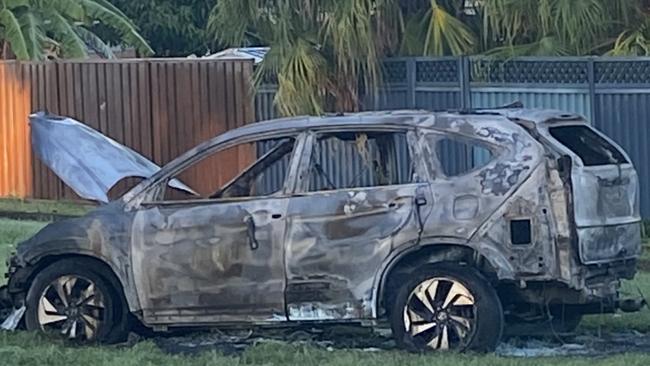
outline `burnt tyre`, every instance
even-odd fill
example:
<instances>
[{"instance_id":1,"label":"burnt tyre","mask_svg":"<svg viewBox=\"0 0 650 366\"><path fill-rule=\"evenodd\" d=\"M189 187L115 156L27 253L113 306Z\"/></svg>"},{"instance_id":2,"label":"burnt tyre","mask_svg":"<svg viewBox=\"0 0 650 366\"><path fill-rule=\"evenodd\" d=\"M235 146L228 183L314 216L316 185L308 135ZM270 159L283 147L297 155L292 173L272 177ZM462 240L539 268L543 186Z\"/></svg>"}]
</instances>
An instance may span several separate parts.
<instances>
[{"instance_id":1,"label":"burnt tyre","mask_svg":"<svg viewBox=\"0 0 650 366\"><path fill-rule=\"evenodd\" d=\"M392 332L399 346L410 351L452 351L461 352L465 351L488 352L494 350L501 339L504 321L501 303L493 287L478 271L470 267L462 267L458 265L444 263L426 267L415 272L407 283L399 289L390 316Z\"/></svg>"},{"instance_id":2,"label":"burnt tyre","mask_svg":"<svg viewBox=\"0 0 650 366\"><path fill-rule=\"evenodd\" d=\"M97 265L88 261L76 259L58 261L48 266L35 277L28 291L26 300L27 308L25 315L25 325L28 330L38 330L57 333L66 338L82 343L101 342L112 343L123 339L126 334L127 326L127 317L125 303L119 290L110 284L110 280L98 270Z\"/></svg>"}]
</instances>

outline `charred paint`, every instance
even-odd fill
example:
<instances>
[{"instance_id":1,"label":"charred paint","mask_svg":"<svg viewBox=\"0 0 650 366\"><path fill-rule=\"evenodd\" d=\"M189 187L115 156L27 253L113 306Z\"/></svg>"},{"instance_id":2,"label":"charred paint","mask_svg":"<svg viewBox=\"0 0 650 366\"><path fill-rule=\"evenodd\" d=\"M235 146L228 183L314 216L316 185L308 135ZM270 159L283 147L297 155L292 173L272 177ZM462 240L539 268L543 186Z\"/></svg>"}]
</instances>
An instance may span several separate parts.
<instances>
[{"instance_id":1,"label":"charred paint","mask_svg":"<svg viewBox=\"0 0 650 366\"><path fill-rule=\"evenodd\" d=\"M596 301L594 296L615 297L618 279L635 273L629 263L639 256L638 180L632 164L590 168L548 134L548 126L563 123L587 125L582 119L559 112L516 109L465 114L418 112L365 113L351 116L316 118L303 117L252 124L226 133L187 152L115 202L79 219L51 224L19 247L11 262L10 292L17 298L24 296L30 272L46 256L84 254L105 262L120 281L130 307L148 325L169 326L290 321L336 321L374 319L382 316L382 284L406 254L440 245L455 248L448 253L430 254L417 262L455 259L467 249L474 255L461 258L506 284L517 284L516 297L542 305L552 299L585 304ZM169 202L160 201L161 193L175 173L213 152L245 142L288 136L297 138L284 190L272 196ZM306 181L315 135L320 132L378 131L406 133L413 166L411 181L403 184L309 192ZM444 176L434 145L443 138L471 141L489 148L493 155L489 162L454 177ZM521 246L512 242L511 220L530 220L532 241ZM572 163L568 168L559 163L567 155ZM543 291L527 284L543 283Z\"/></svg>"}]
</instances>

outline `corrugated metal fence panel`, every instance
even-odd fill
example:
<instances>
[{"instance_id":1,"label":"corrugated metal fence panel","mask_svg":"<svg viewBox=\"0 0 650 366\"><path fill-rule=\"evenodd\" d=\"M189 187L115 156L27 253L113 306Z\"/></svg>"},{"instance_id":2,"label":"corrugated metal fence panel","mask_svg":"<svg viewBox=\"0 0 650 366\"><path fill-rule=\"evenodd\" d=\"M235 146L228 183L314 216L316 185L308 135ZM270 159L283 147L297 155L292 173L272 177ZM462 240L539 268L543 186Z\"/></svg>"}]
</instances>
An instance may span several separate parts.
<instances>
[{"instance_id":1,"label":"corrugated metal fence panel","mask_svg":"<svg viewBox=\"0 0 650 366\"><path fill-rule=\"evenodd\" d=\"M378 90L376 95L369 95L366 100L367 100L362 109L369 111L374 110L386 110L409 109L409 89L404 85L395 84L382 87Z\"/></svg>"},{"instance_id":2,"label":"corrugated metal fence panel","mask_svg":"<svg viewBox=\"0 0 650 366\"><path fill-rule=\"evenodd\" d=\"M255 117L257 121L262 121L277 118L279 114L274 104L274 100L277 87L272 85L261 85L257 90L255 97Z\"/></svg>"},{"instance_id":3,"label":"corrugated metal fence panel","mask_svg":"<svg viewBox=\"0 0 650 366\"><path fill-rule=\"evenodd\" d=\"M158 164L164 164L195 145L220 133L243 125L255 119L251 93L252 61L191 60L179 59L153 60L86 61L69 61L34 63L0 63L0 70L15 67L22 71L22 88L12 87L6 101L13 100L5 109L0 103L0 128L11 132L0 137L6 139L19 139L15 131L21 130L26 137L27 115L32 111L43 110L77 119L150 158ZM31 175L10 175L15 188L0 190L0 195L14 195L53 199L78 199L76 195L48 169L30 155L30 148L18 149L11 163L2 166L25 165L32 168ZM183 177L190 186L201 187L217 180L218 169L207 169L202 172ZM113 196L125 191L135 180L119 183L113 190ZM235 171L239 169L236 162L225 168ZM25 106L14 101L21 98L27 99ZM214 161L214 165L224 169L225 163ZM9 84L0 82L0 89L5 90ZM2 147L16 145L9 141ZM242 159L228 160L237 162Z\"/></svg>"},{"instance_id":4,"label":"corrugated metal fence panel","mask_svg":"<svg viewBox=\"0 0 650 366\"><path fill-rule=\"evenodd\" d=\"M635 166L638 173L640 182L641 212L643 217L650 218L650 195L648 189L650 185L650 165L648 160L650 156L650 129L648 125L650 121L650 94L646 93L639 94L633 93L613 93L608 92L596 95L596 127L618 143L627 151Z\"/></svg>"},{"instance_id":5,"label":"corrugated metal fence panel","mask_svg":"<svg viewBox=\"0 0 650 366\"><path fill-rule=\"evenodd\" d=\"M0 66L0 196L11 196L24 197L32 194L31 150L29 146L29 131L27 121L31 94L29 76L21 65L15 62L2 62Z\"/></svg>"},{"instance_id":6,"label":"corrugated metal fence panel","mask_svg":"<svg viewBox=\"0 0 650 366\"><path fill-rule=\"evenodd\" d=\"M515 101L520 101L528 108L545 108L556 109L581 114L591 121L591 103L588 91L583 90L543 89L530 89L506 87L495 87L481 88L474 87L471 91L471 100L473 108L484 108L500 106L509 104Z\"/></svg>"},{"instance_id":7,"label":"corrugated metal fence panel","mask_svg":"<svg viewBox=\"0 0 650 366\"><path fill-rule=\"evenodd\" d=\"M416 93L415 100L416 98L415 109L423 109L435 111L442 110L459 109L461 106L461 95L458 88L443 88L437 89L424 87L416 89Z\"/></svg>"}]
</instances>

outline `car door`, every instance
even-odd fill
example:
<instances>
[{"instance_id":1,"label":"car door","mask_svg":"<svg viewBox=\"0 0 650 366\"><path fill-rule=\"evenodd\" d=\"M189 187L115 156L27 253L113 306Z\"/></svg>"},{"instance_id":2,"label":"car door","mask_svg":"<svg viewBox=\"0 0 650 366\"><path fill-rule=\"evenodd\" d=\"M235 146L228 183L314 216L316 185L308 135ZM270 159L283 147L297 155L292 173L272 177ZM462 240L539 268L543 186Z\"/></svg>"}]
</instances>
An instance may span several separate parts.
<instances>
[{"instance_id":1,"label":"car door","mask_svg":"<svg viewBox=\"0 0 650 366\"><path fill-rule=\"evenodd\" d=\"M288 172L291 168L296 146L295 140L291 138L291 144L278 148L267 141L254 141L251 148L234 147L228 150L239 154L215 154L203 169L220 167L227 162L244 161L244 169L229 176L217 192L204 191L205 198L195 200L183 199L177 200L167 199L157 202L147 202L141 205L134 220L132 240L132 252L134 275L139 298L146 322L150 324L165 324L243 322L257 322L286 320L284 296L285 282L283 247L288 199L286 188Z\"/></svg>"},{"instance_id":2,"label":"car door","mask_svg":"<svg viewBox=\"0 0 650 366\"><path fill-rule=\"evenodd\" d=\"M298 191L289 202L286 241L287 291L286 300L289 321L360 319L373 317L374 312L373 291L380 267L397 243L418 240L419 232L418 196L422 204L428 195L428 184L414 182L414 173L405 131L354 131L337 133L327 133L311 136L310 153L304 153L300 173L301 178Z\"/></svg>"}]
</instances>

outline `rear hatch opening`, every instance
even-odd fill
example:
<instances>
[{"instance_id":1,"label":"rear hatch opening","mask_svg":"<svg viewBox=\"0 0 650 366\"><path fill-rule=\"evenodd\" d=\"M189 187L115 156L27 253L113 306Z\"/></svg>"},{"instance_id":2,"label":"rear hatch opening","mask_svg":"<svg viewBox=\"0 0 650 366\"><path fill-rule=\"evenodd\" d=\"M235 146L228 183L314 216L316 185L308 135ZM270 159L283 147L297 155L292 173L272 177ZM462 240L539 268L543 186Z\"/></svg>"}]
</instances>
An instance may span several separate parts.
<instances>
[{"instance_id":1,"label":"rear hatch opening","mask_svg":"<svg viewBox=\"0 0 650 366\"><path fill-rule=\"evenodd\" d=\"M574 205L574 217L578 239L580 260L585 264L594 264L639 257L641 249L638 177L633 165L623 150L614 142L590 126L584 123L559 123L548 126L548 137L561 145L557 148L572 158L571 180Z\"/></svg>"}]
</instances>

